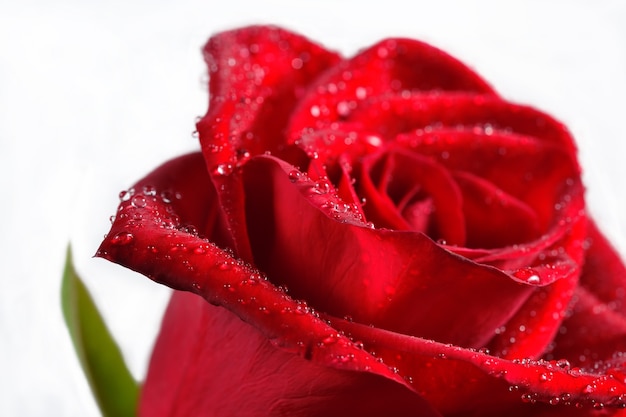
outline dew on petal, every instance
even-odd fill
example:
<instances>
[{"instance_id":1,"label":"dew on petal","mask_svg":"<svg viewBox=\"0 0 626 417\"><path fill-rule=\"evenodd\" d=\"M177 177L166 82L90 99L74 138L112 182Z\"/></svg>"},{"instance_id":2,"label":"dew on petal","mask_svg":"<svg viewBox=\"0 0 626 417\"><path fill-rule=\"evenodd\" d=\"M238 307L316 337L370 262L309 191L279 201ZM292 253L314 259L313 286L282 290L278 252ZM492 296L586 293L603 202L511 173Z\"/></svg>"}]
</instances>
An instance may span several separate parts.
<instances>
[{"instance_id":1,"label":"dew on petal","mask_svg":"<svg viewBox=\"0 0 626 417\"><path fill-rule=\"evenodd\" d=\"M532 285L540 284L541 278L535 270L531 268L523 268L513 272L513 276L520 280Z\"/></svg>"},{"instance_id":2,"label":"dew on petal","mask_svg":"<svg viewBox=\"0 0 626 417\"><path fill-rule=\"evenodd\" d=\"M233 265L232 262L228 261L224 261L226 262L221 262L218 264L218 268L223 271L229 270L232 269Z\"/></svg>"},{"instance_id":3,"label":"dew on petal","mask_svg":"<svg viewBox=\"0 0 626 417\"><path fill-rule=\"evenodd\" d=\"M172 192L168 190L165 190L160 193L161 198L164 203L171 203L171 202L173 198L173 194Z\"/></svg>"},{"instance_id":4,"label":"dew on petal","mask_svg":"<svg viewBox=\"0 0 626 417\"><path fill-rule=\"evenodd\" d=\"M553 373L551 372L544 372L539 375L539 381L542 382L548 382L552 380L553 378Z\"/></svg>"},{"instance_id":5,"label":"dew on petal","mask_svg":"<svg viewBox=\"0 0 626 417\"><path fill-rule=\"evenodd\" d=\"M138 208L142 208L146 207L147 203L145 196L138 194L134 195L131 199L131 203L133 207Z\"/></svg>"},{"instance_id":6,"label":"dew on petal","mask_svg":"<svg viewBox=\"0 0 626 417\"><path fill-rule=\"evenodd\" d=\"M230 164L220 164L215 167L215 168L213 172L217 175L222 176L230 175L233 171L234 167Z\"/></svg>"},{"instance_id":7,"label":"dew on petal","mask_svg":"<svg viewBox=\"0 0 626 417\"><path fill-rule=\"evenodd\" d=\"M591 394L591 393L595 392L596 388L596 386L591 384L587 384L583 390L583 393L587 394Z\"/></svg>"},{"instance_id":8,"label":"dew on petal","mask_svg":"<svg viewBox=\"0 0 626 417\"><path fill-rule=\"evenodd\" d=\"M340 101L337 105L336 109L339 116L344 117L348 117L350 113L350 105L348 102L344 101Z\"/></svg>"},{"instance_id":9,"label":"dew on petal","mask_svg":"<svg viewBox=\"0 0 626 417\"><path fill-rule=\"evenodd\" d=\"M204 246L202 245L201 245L197 247L192 251L196 254L201 255L206 253L206 250Z\"/></svg>"},{"instance_id":10,"label":"dew on petal","mask_svg":"<svg viewBox=\"0 0 626 417\"><path fill-rule=\"evenodd\" d=\"M143 194L147 196L155 196L156 194L156 188L153 186L151 185L147 185L143 187Z\"/></svg>"},{"instance_id":11,"label":"dew on petal","mask_svg":"<svg viewBox=\"0 0 626 417\"><path fill-rule=\"evenodd\" d=\"M302 68L303 66L303 60L299 58L294 58L291 62L291 64L292 68L298 70Z\"/></svg>"},{"instance_id":12,"label":"dew on petal","mask_svg":"<svg viewBox=\"0 0 626 417\"><path fill-rule=\"evenodd\" d=\"M301 177L301 175L302 175L300 171L293 169L295 170L290 171L288 175L290 181L294 182L298 181Z\"/></svg>"},{"instance_id":13,"label":"dew on petal","mask_svg":"<svg viewBox=\"0 0 626 417\"><path fill-rule=\"evenodd\" d=\"M571 366L569 361L566 359L560 359L555 362L556 366L562 369L568 370L570 367Z\"/></svg>"},{"instance_id":14,"label":"dew on petal","mask_svg":"<svg viewBox=\"0 0 626 417\"><path fill-rule=\"evenodd\" d=\"M310 108L310 112L313 117L319 117L321 113L319 106L315 105Z\"/></svg>"},{"instance_id":15,"label":"dew on petal","mask_svg":"<svg viewBox=\"0 0 626 417\"><path fill-rule=\"evenodd\" d=\"M120 232L111 238L111 242L113 245L120 246L124 246L129 244L134 240L134 236L132 233L128 232Z\"/></svg>"},{"instance_id":16,"label":"dew on petal","mask_svg":"<svg viewBox=\"0 0 626 417\"><path fill-rule=\"evenodd\" d=\"M120 201L128 201L132 195L133 194L129 191L131 190L124 190L119 193L119 197Z\"/></svg>"}]
</instances>

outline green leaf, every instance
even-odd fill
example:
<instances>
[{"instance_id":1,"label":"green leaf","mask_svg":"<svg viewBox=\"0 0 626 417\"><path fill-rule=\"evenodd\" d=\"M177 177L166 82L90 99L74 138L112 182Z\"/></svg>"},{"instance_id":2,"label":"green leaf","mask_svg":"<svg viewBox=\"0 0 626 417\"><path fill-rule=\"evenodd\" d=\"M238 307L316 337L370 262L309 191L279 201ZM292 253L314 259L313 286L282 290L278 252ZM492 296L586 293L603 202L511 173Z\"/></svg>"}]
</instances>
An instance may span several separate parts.
<instances>
[{"instance_id":1,"label":"green leaf","mask_svg":"<svg viewBox=\"0 0 626 417\"><path fill-rule=\"evenodd\" d=\"M104 417L128 417L135 416L139 391L139 387L126 366L120 350L115 342L87 289L73 267L71 249L68 245L66 261L63 277L61 295L63 314L78 357L95 398Z\"/></svg>"}]
</instances>

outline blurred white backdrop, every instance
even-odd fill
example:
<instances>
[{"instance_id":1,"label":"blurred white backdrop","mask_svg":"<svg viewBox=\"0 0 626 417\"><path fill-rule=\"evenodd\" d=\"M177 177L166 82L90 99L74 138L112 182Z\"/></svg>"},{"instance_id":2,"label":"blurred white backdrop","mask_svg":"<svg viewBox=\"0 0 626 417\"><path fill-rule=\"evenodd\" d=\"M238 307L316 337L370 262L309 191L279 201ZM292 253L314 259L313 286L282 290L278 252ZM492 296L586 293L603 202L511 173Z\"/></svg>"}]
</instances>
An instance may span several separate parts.
<instances>
[{"instance_id":1,"label":"blurred white backdrop","mask_svg":"<svg viewBox=\"0 0 626 417\"><path fill-rule=\"evenodd\" d=\"M431 42L474 67L508 99L540 108L568 124L578 141L591 211L619 249L626 256L626 163L626 104L626 3L619 0L596 2L565 0L399 1L320 0L313 2L233 0L129 1L35 0L0 4L0 187L2 191L0 249L3 271L0 280L0 416L95 416L99 414L81 371L62 320L59 291L66 244L72 241L76 264L120 344L134 375L142 380L168 291L147 279L92 256L109 225L108 217L116 211L118 192L170 157L195 149L194 120L206 111L205 69L200 50L207 38L217 31L254 23L275 23L297 31L348 55L384 37L406 36Z\"/></svg>"}]
</instances>

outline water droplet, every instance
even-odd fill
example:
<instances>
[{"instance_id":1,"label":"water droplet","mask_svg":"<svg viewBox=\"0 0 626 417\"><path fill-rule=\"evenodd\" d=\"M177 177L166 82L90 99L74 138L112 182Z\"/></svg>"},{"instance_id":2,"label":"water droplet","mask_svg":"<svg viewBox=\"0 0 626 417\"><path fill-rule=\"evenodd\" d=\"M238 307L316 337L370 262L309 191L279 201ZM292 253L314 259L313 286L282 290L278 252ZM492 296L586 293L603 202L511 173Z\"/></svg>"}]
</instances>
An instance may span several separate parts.
<instances>
[{"instance_id":1,"label":"water droplet","mask_svg":"<svg viewBox=\"0 0 626 417\"><path fill-rule=\"evenodd\" d=\"M539 378L540 382L548 382L552 380L553 378L553 373L551 372L546 372L541 374L540 373Z\"/></svg>"},{"instance_id":2,"label":"water droplet","mask_svg":"<svg viewBox=\"0 0 626 417\"><path fill-rule=\"evenodd\" d=\"M344 101L340 101L337 105L336 107L338 115L345 118L349 116L350 112L350 106L348 102Z\"/></svg>"},{"instance_id":3,"label":"water droplet","mask_svg":"<svg viewBox=\"0 0 626 417\"><path fill-rule=\"evenodd\" d=\"M128 232L120 232L115 235L115 236L111 238L111 243L114 245L118 246L122 246L130 244L134 239L134 235L132 233Z\"/></svg>"},{"instance_id":4,"label":"water droplet","mask_svg":"<svg viewBox=\"0 0 626 417\"><path fill-rule=\"evenodd\" d=\"M330 182L327 178L321 178L315 182L315 187L314 189L316 194L325 194L329 193L332 188L332 186Z\"/></svg>"},{"instance_id":5,"label":"water droplet","mask_svg":"<svg viewBox=\"0 0 626 417\"><path fill-rule=\"evenodd\" d=\"M376 148L382 146L384 140L380 137L375 135L368 135L364 137L364 141L371 146Z\"/></svg>"},{"instance_id":6,"label":"water droplet","mask_svg":"<svg viewBox=\"0 0 626 417\"><path fill-rule=\"evenodd\" d=\"M330 334L322 340L322 344L327 345L333 344L337 342L340 337L340 335L338 334Z\"/></svg>"},{"instance_id":7,"label":"water droplet","mask_svg":"<svg viewBox=\"0 0 626 417\"><path fill-rule=\"evenodd\" d=\"M522 394L521 397L522 402L527 403L531 403L534 401L533 396L532 394L526 393L524 394Z\"/></svg>"},{"instance_id":8,"label":"water droplet","mask_svg":"<svg viewBox=\"0 0 626 417\"><path fill-rule=\"evenodd\" d=\"M291 62L292 69L293 68L297 70L301 69L303 66L303 60L299 58L294 58Z\"/></svg>"},{"instance_id":9,"label":"water droplet","mask_svg":"<svg viewBox=\"0 0 626 417\"><path fill-rule=\"evenodd\" d=\"M147 185L143 187L143 194L147 196L155 196L156 194L156 188L153 186L151 185Z\"/></svg>"},{"instance_id":10,"label":"water droplet","mask_svg":"<svg viewBox=\"0 0 626 417\"><path fill-rule=\"evenodd\" d=\"M136 195L132 197L131 202L132 206L136 208L142 208L146 207L147 203L146 198L142 195Z\"/></svg>"},{"instance_id":11,"label":"water droplet","mask_svg":"<svg viewBox=\"0 0 626 417\"><path fill-rule=\"evenodd\" d=\"M310 112L313 117L319 117L321 113L319 106L315 105L310 108Z\"/></svg>"},{"instance_id":12,"label":"water droplet","mask_svg":"<svg viewBox=\"0 0 626 417\"><path fill-rule=\"evenodd\" d=\"M176 244L170 247L170 251L173 252L187 252L188 248L183 244L185 243L176 243Z\"/></svg>"},{"instance_id":13,"label":"water droplet","mask_svg":"<svg viewBox=\"0 0 626 417\"><path fill-rule=\"evenodd\" d=\"M540 281L541 283L541 280L538 275L530 275L532 276L528 277L528 283L531 284L539 284Z\"/></svg>"},{"instance_id":14,"label":"water droplet","mask_svg":"<svg viewBox=\"0 0 626 417\"><path fill-rule=\"evenodd\" d=\"M165 190L160 193L160 195L162 200L166 203L171 203L173 196L172 197L172 192L168 190Z\"/></svg>"},{"instance_id":15,"label":"water droplet","mask_svg":"<svg viewBox=\"0 0 626 417\"><path fill-rule=\"evenodd\" d=\"M119 193L119 197L120 201L127 201L130 199L131 195L130 191L124 190Z\"/></svg>"},{"instance_id":16,"label":"water droplet","mask_svg":"<svg viewBox=\"0 0 626 417\"><path fill-rule=\"evenodd\" d=\"M288 175L290 181L294 182L298 181L301 177L302 175L300 171L293 169L295 170L290 171Z\"/></svg>"},{"instance_id":17,"label":"water droplet","mask_svg":"<svg viewBox=\"0 0 626 417\"><path fill-rule=\"evenodd\" d=\"M192 225L184 225L179 228L180 231L190 234L194 236L198 236L199 233L196 227Z\"/></svg>"},{"instance_id":18,"label":"water droplet","mask_svg":"<svg viewBox=\"0 0 626 417\"><path fill-rule=\"evenodd\" d=\"M226 261L218 264L218 268L221 270L225 271L226 270L230 270L232 267L233 266L231 262L230 261Z\"/></svg>"},{"instance_id":19,"label":"water droplet","mask_svg":"<svg viewBox=\"0 0 626 417\"><path fill-rule=\"evenodd\" d=\"M513 272L513 276L521 280L533 285L539 284L541 281L540 277L534 269L530 268L523 268Z\"/></svg>"},{"instance_id":20,"label":"water droplet","mask_svg":"<svg viewBox=\"0 0 626 417\"><path fill-rule=\"evenodd\" d=\"M205 146L205 148L206 150L212 153L216 153L220 152L223 148L222 146L215 144L209 144Z\"/></svg>"},{"instance_id":21,"label":"water droplet","mask_svg":"<svg viewBox=\"0 0 626 417\"><path fill-rule=\"evenodd\" d=\"M556 361L556 366L562 369L566 369L566 370L570 368L570 362L566 359L560 359Z\"/></svg>"},{"instance_id":22,"label":"water droplet","mask_svg":"<svg viewBox=\"0 0 626 417\"><path fill-rule=\"evenodd\" d=\"M214 174L222 176L230 175L233 171L233 166L230 164L220 164L216 166L214 170Z\"/></svg>"},{"instance_id":23,"label":"water droplet","mask_svg":"<svg viewBox=\"0 0 626 417\"><path fill-rule=\"evenodd\" d=\"M110 222L113 224L116 218L116 216L115 215L111 215L109 218Z\"/></svg>"}]
</instances>

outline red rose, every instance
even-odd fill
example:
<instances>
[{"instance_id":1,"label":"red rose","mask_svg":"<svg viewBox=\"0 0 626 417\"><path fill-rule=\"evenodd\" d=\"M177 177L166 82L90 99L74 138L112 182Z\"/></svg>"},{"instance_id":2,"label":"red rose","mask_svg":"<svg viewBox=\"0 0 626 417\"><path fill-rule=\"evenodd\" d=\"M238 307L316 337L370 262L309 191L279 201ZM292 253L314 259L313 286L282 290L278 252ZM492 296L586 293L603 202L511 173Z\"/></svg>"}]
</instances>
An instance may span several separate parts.
<instances>
[{"instance_id":1,"label":"red rose","mask_svg":"<svg viewBox=\"0 0 626 417\"><path fill-rule=\"evenodd\" d=\"M175 292L165 316L141 397L141 416L291 416L588 415L603 407L606 414L626 405L626 304L622 303L626 286L626 268L587 216L574 142L564 126L538 110L504 101L486 82L460 62L434 47L408 39L388 39L345 59L296 34L272 27L249 27L213 36L203 51L210 70L210 104L208 114L197 124L203 151L172 160L155 170L122 196L116 220L97 254L183 292Z\"/></svg>"}]
</instances>

